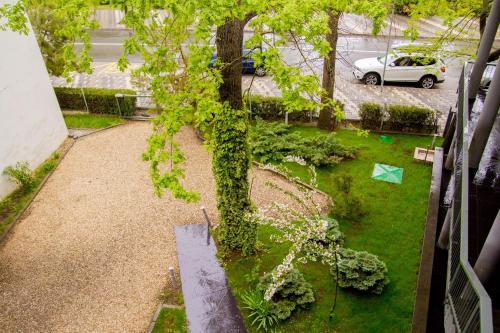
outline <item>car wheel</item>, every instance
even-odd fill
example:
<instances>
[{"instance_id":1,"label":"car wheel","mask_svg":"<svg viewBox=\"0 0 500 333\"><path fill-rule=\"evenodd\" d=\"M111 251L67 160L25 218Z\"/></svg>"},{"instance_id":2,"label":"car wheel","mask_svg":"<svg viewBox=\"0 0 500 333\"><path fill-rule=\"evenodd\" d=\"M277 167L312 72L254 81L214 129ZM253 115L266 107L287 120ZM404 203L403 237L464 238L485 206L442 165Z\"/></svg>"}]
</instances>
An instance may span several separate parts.
<instances>
[{"instance_id":1,"label":"car wheel","mask_svg":"<svg viewBox=\"0 0 500 333\"><path fill-rule=\"evenodd\" d=\"M364 78L364 83L367 85L375 85L379 84L379 76L375 73L368 73Z\"/></svg>"},{"instance_id":2,"label":"car wheel","mask_svg":"<svg viewBox=\"0 0 500 333\"><path fill-rule=\"evenodd\" d=\"M264 68L260 67L259 67L255 69L255 74L260 77L261 77L265 76L266 72Z\"/></svg>"},{"instance_id":3,"label":"car wheel","mask_svg":"<svg viewBox=\"0 0 500 333\"><path fill-rule=\"evenodd\" d=\"M434 77L429 75L430 76L425 76L421 79L419 83L420 87L424 88L425 89L430 89L434 87L435 83L435 79Z\"/></svg>"}]
</instances>

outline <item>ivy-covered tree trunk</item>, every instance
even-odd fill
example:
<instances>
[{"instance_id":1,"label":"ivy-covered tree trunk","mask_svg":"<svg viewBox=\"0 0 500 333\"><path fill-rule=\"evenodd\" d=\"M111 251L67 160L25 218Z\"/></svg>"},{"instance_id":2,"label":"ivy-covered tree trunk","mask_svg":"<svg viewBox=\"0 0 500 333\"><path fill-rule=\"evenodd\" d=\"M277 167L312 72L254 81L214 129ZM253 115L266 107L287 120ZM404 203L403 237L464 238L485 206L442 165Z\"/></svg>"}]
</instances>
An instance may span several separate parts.
<instances>
[{"instance_id":1,"label":"ivy-covered tree trunk","mask_svg":"<svg viewBox=\"0 0 500 333\"><path fill-rule=\"evenodd\" d=\"M325 103L327 98L333 98L335 81L336 50L338 37L338 24L341 13L336 13L330 10L328 14L329 18L328 24L330 31L327 35L327 40L331 48L331 50L328 55L324 60L322 86L326 93L326 95L322 97L322 102ZM334 110L332 106L325 106L320 112L317 126L322 129L329 130L335 130L336 120L334 113Z\"/></svg>"},{"instance_id":2,"label":"ivy-covered tree trunk","mask_svg":"<svg viewBox=\"0 0 500 333\"><path fill-rule=\"evenodd\" d=\"M248 176L248 172L250 164L250 152L248 142L248 119L247 112L243 109L242 90L242 55L243 29L245 22L235 19L228 19L225 24L217 29L216 40L218 59L223 67L221 71L223 82L219 89L220 99L225 105L224 109L215 117L214 136L214 151L212 164L217 188L217 206L219 211L220 221L218 228L218 237L225 250L240 251L244 254L249 254L253 252L256 238L256 226L248 217L250 206Z\"/></svg>"}]
</instances>

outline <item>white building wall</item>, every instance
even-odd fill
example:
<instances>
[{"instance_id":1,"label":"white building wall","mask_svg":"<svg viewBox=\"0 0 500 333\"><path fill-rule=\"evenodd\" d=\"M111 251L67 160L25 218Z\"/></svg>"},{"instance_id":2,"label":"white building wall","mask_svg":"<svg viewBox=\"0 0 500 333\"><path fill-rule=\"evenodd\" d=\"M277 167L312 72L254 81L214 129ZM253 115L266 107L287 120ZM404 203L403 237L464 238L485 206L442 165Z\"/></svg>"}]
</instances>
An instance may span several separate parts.
<instances>
[{"instance_id":1,"label":"white building wall","mask_svg":"<svg viewBox=\"0 0 500 333\"><path fill-rule=\"evenodd\" d=\"M28 36L8 31L0 31L0 173L0 200L15 189L15 184L9 181L3 173L4 168L10 165L14 165L19 161L27 161L32 169L36 168L54 152L65 139L68 134L54 91L34 34L30 25L30 32ZM11 1L5 0L0 0L0 6Z\"/></svg>"}]
</instances>

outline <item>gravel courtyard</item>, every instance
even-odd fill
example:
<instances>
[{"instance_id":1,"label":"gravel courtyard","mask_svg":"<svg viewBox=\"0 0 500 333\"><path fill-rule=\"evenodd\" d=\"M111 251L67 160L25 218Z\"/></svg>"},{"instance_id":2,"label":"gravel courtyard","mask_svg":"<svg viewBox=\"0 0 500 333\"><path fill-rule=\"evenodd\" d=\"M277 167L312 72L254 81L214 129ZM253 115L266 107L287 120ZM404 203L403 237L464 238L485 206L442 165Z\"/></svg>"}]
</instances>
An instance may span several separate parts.
<instances>
[{"instance_id":1,"label":"gravel courtyard","mask_svg":"<svg viewBox=\"0 0 500 333\"><path fill-rule=\"evenodd\" d=\"M149 176L149 165L140 159L150 131L150 123L126 124L79 139L64 158L58 168L37 196L29 209L0 246L0 332L145 332L163 289L168 282L167 270L169 266L177 267L173 225L204 222L199 207L205 205L212 219L216 220L215 185L211 171L210 156L190 128L184 128L177 138L188 158L186 165L186 186L201 193L201 202L189 204L173 199L167 192L161 200L154 195ZM258 206L277 200L288 202L282 195L263 186L271 178L289 190L292 186L266 171L252 170L253 184L252 197Z\"/></svg>"}]
</instances>

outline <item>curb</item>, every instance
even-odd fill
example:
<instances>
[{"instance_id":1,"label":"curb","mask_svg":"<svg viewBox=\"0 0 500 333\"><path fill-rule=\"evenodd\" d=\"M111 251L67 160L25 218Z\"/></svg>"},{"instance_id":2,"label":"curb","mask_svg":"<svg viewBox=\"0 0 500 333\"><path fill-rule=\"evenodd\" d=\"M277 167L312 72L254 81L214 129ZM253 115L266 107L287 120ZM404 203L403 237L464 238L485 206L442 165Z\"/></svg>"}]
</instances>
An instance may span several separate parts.
<instances>
[{"instance_id":1,"label":"curb","mask_svg":"<svg viewBox=\"0 0 500 333\"><path fill-rule=\"evenodd\" d=\"M71 140L71 144L69 146L62 154L55 168L49 172L41 182L37 190L34 192L32 197L27 204L15 217L13 221L8 228L4 230L3 234L0 235L0 245L3 245L4 240L6 240L13 228L17 223L28 208L30 208L34 200L52 175L58 168L61 163L67 154L72 148L76 141L75 139L68 136L67 140ZM42 164L46 162L44 161Z\"/></svg>"},{"instance_id":2,"label":"curb","mask_svg":"<svg viewBox=\"0 0 500 333\"><path fill-rule=\"evenodd\" d=\"M93 134L97 133L116 127L121 126L126 124L126 122L124 122L124 123L112 125L104 128L96 129L93 131L76 137L72 136L69 137L73 138L75 141L77 140ZM81 128L70 128L73 129L87 130L91 130L93 129Z\"/></svg>"}]
</instances>

